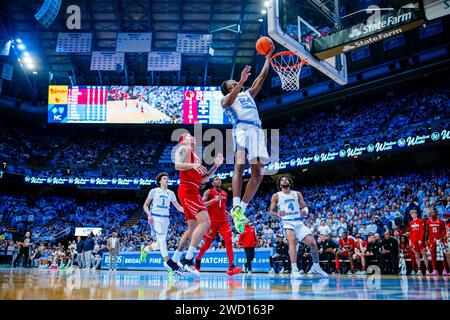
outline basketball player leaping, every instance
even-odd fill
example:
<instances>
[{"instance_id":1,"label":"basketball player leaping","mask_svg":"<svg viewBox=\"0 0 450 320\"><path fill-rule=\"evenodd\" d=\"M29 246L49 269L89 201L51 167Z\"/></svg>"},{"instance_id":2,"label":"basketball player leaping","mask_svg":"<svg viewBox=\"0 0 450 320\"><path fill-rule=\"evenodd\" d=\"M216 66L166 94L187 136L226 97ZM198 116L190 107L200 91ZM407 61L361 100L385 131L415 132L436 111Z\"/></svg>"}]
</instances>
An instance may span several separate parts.
<instances>
[{"instance_id":1,"label":"basketball player leaping","mask_svg":"<svg viewBox=\"0 0 450 320\"><path fill-rule=\"evenodd\" d=\"M194 251L199 244L205 233L210 228L210 221L206 207L201 197L199 189L200 185L207 182L212 174L223 164L223 157L221 153L215 158L213 167L208 171L201 163L194 151L194 147L196 143L195 138L189 134L185 133L180 138L179 143L180 145L176 151L175 158L175 168L179 170L180 184L178 191L178 196L183 207L188 226L187 230L180 240L177 249L172 258L168 260L167 264L174 272L179 274L181 272L180 267L175 261L179 259L180 251L185 241L190 238L190 242L188 250L185 257L180 261L184 270L197 276L201 273L193 267Z\"/></svg>"},{"instance_id":2,"label":"basketball player leaping","mask_svg":"<svg viewBox=\"0 0 450 320\"><path fill-rule=\"evenodd\" d=\"M204 238L204 243L200 249L195 261L195 268L200 272L201 263L201 259L205 252L210 248L212 243L218 232L219 232L225 242L225 246L229 264L227 273L229 276L243 272L240 267L235 267L234 262L232 243L232 231L229 223L227 219L226 203L227 201L227 192L221 189L221 180L219 176L214 176L212 183L213 188L206 190L203 196L203 200L208 209L211 225L209 229L205 234Z\"/></svg>"},{"instance_id":3,"label":"basketball player leaping","mask_svg":"<svg viewBox=\"0 0 450 320\"><path fill-rule=\"evenodd\" d=\"M282 225L289 243L289 254L292 267L291 278L297 279L301 278L296 262L297 260L297 241L301 241L310 247L311 256L313 261L313 265L311 269L311 273L319 275L324 278L328 278L328 274L322 270L319 264L319 256L318 247L316 242L310 231L301 220L303 216L308 214L308 209L300 192L291 190L293 186L293 182L291 178L287 176L281 176L277 182L277 186L280 192L273 194L270 207L270 213L281 218Z\"/></svg>"},{"instance_id":4,"label":"basketball player leaping","mask_svg":"<svg viewBox=\"0 0 450 320\"><path fill-rule=\"evenodd\" d=\"M156 183L160 186L151 190L148 195L143 206L143 209L147 215L149 225L151 225L156 235L157 241L150 245L141 247L141 262L145 262L146 258L148 252L154 250L160 250L162 256L164 260L164 267L168 269L167 261L169 260L167 245L167 237L169 222L170 211L169 210L171 202L178 211L183 212L183 209L177 200L174 192L168 189L169 175L165 172L160 172L156 178Z\"/></svg>"},{"instance_id":5,"label":"basketball player leaping","mask_svg":"<svg viewBox=\"0 0 450 320\"><path fill-rule=\"evenodd\" d=\"M266 61L259 75L248 90L244 90L243 86L250 75L251 67L247 65L242 72L240 81L228 80L223 82L221 86L222 93L225 97L221 101L224 111L228 116L233 126L233 139L235 158L234 173L232 179L233 205L231 212L235 222L237 231L242 233L244 229L245 213L248 204L255 194L263 178L262 171L263 165L268 163L269 158L258 112L254 99L261 89L269 71L270 61L274 47L272 43L272 48L270 52L266 57ZM248 153L247 157L251 167L251 176L245 189L244 194L241 201L241 195L245 165L246 149Z\"/></svg>"}]
</instances>

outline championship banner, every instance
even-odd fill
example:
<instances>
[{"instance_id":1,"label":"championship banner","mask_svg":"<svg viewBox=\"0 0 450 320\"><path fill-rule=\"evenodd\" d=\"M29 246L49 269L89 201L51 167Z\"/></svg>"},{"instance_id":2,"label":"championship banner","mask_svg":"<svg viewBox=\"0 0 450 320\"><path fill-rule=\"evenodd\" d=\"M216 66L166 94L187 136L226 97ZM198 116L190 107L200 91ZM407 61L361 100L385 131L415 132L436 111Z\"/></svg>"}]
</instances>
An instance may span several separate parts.
<instances>
[{"instance_id":1,"label":"championship banner","mask_svg":"<svg viewBox=\"0 0 450 320\"><path fill-rule=\"evenodd\" d=\"M428 20L431 20L439 18L450 14L450 0L423 0L425 15Z\"/></svg>"},{"instance_id":2,"label":"championship banner","mask_svg":"<svg viewBox=\"0 0 450 320\"><path fill-rule=\"evenodd\" d=\"M91 53L92 33L65 33L59 32L58 36L56 48L56 52L63 53Z\"/></svg>"},{"instance_id":3,"label":"championship banner","mask_svg":"<svg viewBox=\"0 0 450 320\"><path fill-rule=\"evenodd\" d=\"M181 53L173 52L150 52L148 55L148 60L147 71L181 71L181 62L182 60Z\"/></svg>"},{"instance_id":4,"label":"championship banner","mask_svg":"<svg viewBox=\"0 0 450 320\"><path fill-rule=\"evenodd\" d=\"M350 29L345 29L326 36L315 38L312 43L311 51L318 59L323 60L333 57L343 53L349 52L393 36L399 35L405 32L421 26L425 21L420 9L402 8L398 10L382 16L378 19L374 19L371 23L366 24L362 23L354 26Z\"/></svg>"},{"instance_id":5,"label":"championship banner","mask_svg":"<svg viewBox=\"0 0 450 320\"><path fill-rule=\"evenodd\" d=\"M164 261L159 251L154 252L149 252L144 262L140 262L140 252L123 252L118 254L116 263L118 270L156 270L164 271L163 263ZM227 272L229 265L225 249L221 249L219 250L210 250L205 253L201 260L201 271L210 271ZM255 257L252 263L252 271L257 272L268 272L270 269L269 257L273 254L273 248L262 248L260 249L255 249ZM235 266L242 266L246 261L244 249L233 249ZM110 255L106 253L102 256L101 270L109 269L110 261ZM171 257L174 251L169 251L169 256ZM194 253L197 254L198 250Z\"/></svg>"},{"instance_id":6,"label":"championship banner","mask_svg":"<svg viewBox=\"0 0 450 320\"><path fill-rule=\"evenodd\" d=\"M13 65L7 64L9 63L4 63L2 69L2 71L1 78L7 80L11 81L12 80L13 72L14 68Z\"/></svg>"},{"instance_id":7,"label":"championship banner","mask_svg":"<svg viewBox=\"0 0 450 320\"><path fill-rule=\"evenodd\" d=\"M11 45L11 40L7 39L0 39L0 56L9 56Z\"/></svg>"},{"instance_id":8,"label":"championship banner","mask_svg":"<svg viewBox=\"0 0 450 320\"><path fill-rule=\"evenodd\" d=\"M118 65L123 66L125 57L125 52L105 51L94 51L92 53L91 66L90 71L115 71Z\"/></svg>"},{"instance_id":9,"label":"championship banner","mask_svg":"<svg viewBox=\"0 0 450 320\"><path fill-rule=\"evenodd\" d=\"M212 43L212 34L177 34L177 47L176 51L185 54L208 54Z\"/></svg>"},{"instance_id":10,"label":"championship banner","mask_svg":"<svg viewBox=\"0 0 450 320\"><path fill-rule=\"evenodd\" d=\"M117 37L116 48L116 52L151 52L152 37L152 33L118 33Z\"/></svg>"}]
</instances>

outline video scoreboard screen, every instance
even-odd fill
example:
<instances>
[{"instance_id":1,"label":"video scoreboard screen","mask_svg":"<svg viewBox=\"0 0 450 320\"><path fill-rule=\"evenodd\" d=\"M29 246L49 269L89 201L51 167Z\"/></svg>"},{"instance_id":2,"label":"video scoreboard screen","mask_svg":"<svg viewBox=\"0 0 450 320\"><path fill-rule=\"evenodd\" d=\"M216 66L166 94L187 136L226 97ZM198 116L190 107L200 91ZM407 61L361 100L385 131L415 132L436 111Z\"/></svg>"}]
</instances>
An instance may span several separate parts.
<instances>
[{"instance_id":1,"label":"video scoreboard screen","mask_svg":"<svg viewBox=\"0 0 450 320\"><path fill-rule=\"evenodd\" d=\"M230 124L228 117L224 114L221 105L222 94L219 87L140 86L49 86L48 117L48 123L91 123L140 124Z\"/></svg>"}]
</instances>

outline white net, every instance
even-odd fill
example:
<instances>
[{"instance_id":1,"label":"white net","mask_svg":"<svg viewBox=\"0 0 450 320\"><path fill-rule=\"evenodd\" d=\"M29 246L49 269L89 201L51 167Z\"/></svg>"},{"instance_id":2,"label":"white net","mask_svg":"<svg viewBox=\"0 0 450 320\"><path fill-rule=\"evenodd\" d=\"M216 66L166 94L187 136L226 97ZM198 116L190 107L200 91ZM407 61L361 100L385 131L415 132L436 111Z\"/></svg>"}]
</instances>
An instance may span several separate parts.
<instances>
[{"instance_id":1,"label":"white net","mask_svg":"<svg viewBox=\"0 0 450 320\"><path fill-rule=\"evenodd\" d=\"M273 68L277 73L281 80L283 90L290 91L298 90L300 87L300 73L304 62L299 56L292 52L288 51L284 51L276 54L271 58L271 64Z\"/></svg>"}]
</instances>

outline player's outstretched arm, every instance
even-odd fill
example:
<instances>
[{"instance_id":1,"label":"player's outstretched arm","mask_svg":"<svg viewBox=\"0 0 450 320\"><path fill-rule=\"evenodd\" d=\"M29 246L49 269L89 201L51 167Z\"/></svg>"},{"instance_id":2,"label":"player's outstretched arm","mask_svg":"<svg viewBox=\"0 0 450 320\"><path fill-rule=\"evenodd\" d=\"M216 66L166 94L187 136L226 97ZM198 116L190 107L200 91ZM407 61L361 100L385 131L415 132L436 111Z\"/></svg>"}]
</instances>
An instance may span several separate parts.
<instances>
[{"instance_id":1,"label":"player's outstretched arm","mask_svg":"<svg viewBox=\"0 0 450 320\"><path fill-rule=\"evenodd\" d=\"M241 78L240 80L227 96L224 97L222 101L222 108L229 108L234 102L237 97L237 96L241 91L242 87L247 80L250 75L251 75L250 70L251 72L251 67L252 66L246 65L244 69L241 73Z\"/></svg>"},{"instance_id":2,"label":"player's outstretched arm","mask_svg":"<svg viewBox=\"0 0 450 320\"><path fill-rule=\"evenodd\" d=\"M214 164L208 172L202 176L202 183L205 183L210 180L209 179L216 171L222 164L224 159L222 154L220 153L219 152L214 161Z\"/></svg>"},{"instance_id":3,"label":"player's outstretched arm","mask_svg":"<svg viewBox=\"0 0 450 320\"><path fill-rule=\"evenodd\" d=\"M248 91L251 95L254 99L255 98L261 89L267 76L269 72L270 66L270 59L275 48L273 45L272 48L269 54L267 55L266 56L266 60L264 65L260 73L256 79L254 81L251 87Z\"/></svg>"}]
</instances>

